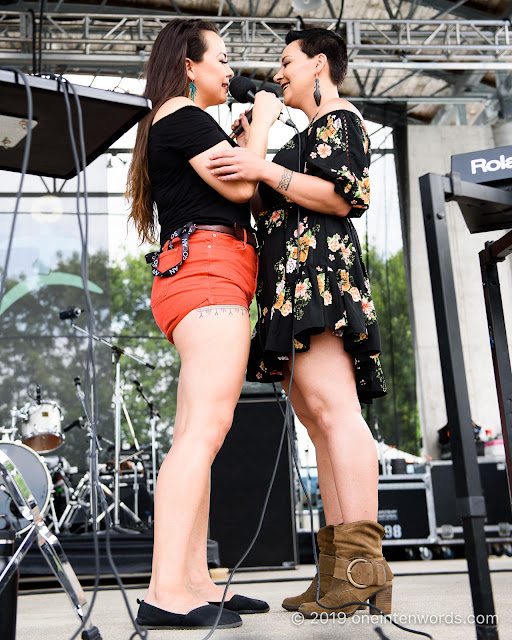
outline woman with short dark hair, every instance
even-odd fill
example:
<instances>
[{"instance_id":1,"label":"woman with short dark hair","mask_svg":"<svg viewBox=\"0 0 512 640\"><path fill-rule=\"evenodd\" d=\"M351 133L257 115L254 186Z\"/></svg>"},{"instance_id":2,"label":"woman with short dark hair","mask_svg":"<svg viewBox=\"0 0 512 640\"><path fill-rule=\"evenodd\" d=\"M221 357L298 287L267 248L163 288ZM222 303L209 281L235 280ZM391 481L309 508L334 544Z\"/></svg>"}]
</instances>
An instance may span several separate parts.
<instances>
[{"instance_id":1,"label":"woman with short dark hair","mask_svg":"<svg viewBox=\"0 0 512 640\"><path fill-rule=\"evenodd\" d=\"M320 601L316 603L316 578L304 594L285 599L283 606L309 617L342 612L351 616L366 601L390 612L392 573L382 555L383 527L377 523L378 461L374 440L361 414L360 403L385 395L385 384L379 358L380 342L378 325L360 245L351 218L361 216L369 205L370 140L362 116L352 104L339 96L338 89L347 71L347 50L343 37L322 28L288 33L279 71L273 78L282 86L285 105L303 110L310 120L306 130L285 144L270 163L247 149L222 150L211 155L211 171L224 183L241 180L259 181L258 196L253 198L254 214L257 219L260 263L257 296L261 311L250 353L248 379L263 382L280 381L290 398L296 414L306 427L315 446L320 488L327 524L319 531L320 563ZM296 353L292 385L290 389L293 349ZM241 118L246 131L251 130L245 118Z\"/></svg>"},{"instance_id":2,"label":"woman with short dark hair","mask_svg":"<svg viewBox=\"0 0 512 640\"><path fill-rule=\"evenodd\" d=\"M257 182L240 180L225 185L212 176L207 165L210 152L231 148L235 145L205 109L225 102L232 73L228 63L225 45L213 24L200 20L173 19L157 36L147 67L145 96L152 100L153 110L139 125L126 191L131 201L131 217L142 240L154 241L159 222L161 249L148 257L155 275L151 303L156 323L178 350L181 360L173 444L161 467L156 488L153 569L148 592L140 606L137 622L147 628L195 628L213 625L224 590L210 579L207 565L206 546L209 506L210 467L230 427L242 386L250 344L249 306L256 286L257 258L247 202L254 192ZM257 155L265 156L269 129L283 108L278 98L267 92L260 92L255 100L253 129L243 143ZM219 627L235 627L241 624L239 613L260 613L268 610L268 603L227 592Z\"/></svg>"}]
</instances>

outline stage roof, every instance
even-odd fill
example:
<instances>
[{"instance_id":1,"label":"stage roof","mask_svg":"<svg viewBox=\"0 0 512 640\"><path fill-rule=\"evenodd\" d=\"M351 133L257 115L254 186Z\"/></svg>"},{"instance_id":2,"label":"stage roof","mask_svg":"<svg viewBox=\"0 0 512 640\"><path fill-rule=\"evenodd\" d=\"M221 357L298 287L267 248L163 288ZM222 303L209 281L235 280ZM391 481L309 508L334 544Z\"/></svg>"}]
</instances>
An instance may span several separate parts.
<instances>
[{"instance_id":1,"label":"stage roof","mask_svg":"<svg viewBox=\"0 0 512 640\"><path fill-rule=\"evenodd\" d=\"M278 67L284 35L291 28L322 26L339 31L347 38L351 67L340 92L348 98L354 100L367 116L384 123L396 122L397 114L412 121L439 124L481 124L512 117L512 101L509 96L512 88L512 0L100 0L60 1L47 3L42 36L42 70L49 73L82 73L140 77L156 34L169 20L178 16L202 16L216 21L227 44L230 62L237 73L249 76L262 83L270 82ZM0 13L0 67L16 66L30 73L34 66L34 48L37 52L39 4L27 2L4 4L10 0L0 0L5 10Z\"/></svg>"}]
</instances>

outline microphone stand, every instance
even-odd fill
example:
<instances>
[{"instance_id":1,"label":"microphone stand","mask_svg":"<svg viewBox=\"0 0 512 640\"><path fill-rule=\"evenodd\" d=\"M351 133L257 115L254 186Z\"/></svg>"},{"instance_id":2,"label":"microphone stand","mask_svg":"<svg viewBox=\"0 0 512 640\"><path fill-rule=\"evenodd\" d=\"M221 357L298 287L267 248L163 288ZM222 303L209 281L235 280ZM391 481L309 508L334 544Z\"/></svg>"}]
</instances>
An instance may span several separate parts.
<instances>
[{"instance_id":1,"label":"microphone stand","mask_svg":"<svg viewBox=\"0 0 512 640\"><path fill-rule=\"evenodd\" d=\"M115 445L114 476L114 527L120 528L120 455L121 433L121 409L124 404L121 393L121 378L120 357L124 355L151 369L156 369L153 365L127 352L118 346L113 344L105 339L90 333L85 329L75 324L73 318L71 318L71 326L82 333L107 346L111 349L112 355L112 361L115 367L114 401L115 413L115 418L114 422L115 430L115 435L114 439ZM135 442L137 441L130 420L129 423L130 430Z\"/></svg>"},{"instance_id":2,"label":"microphone stand","mask_svg":"<svg viewBox=\"0 0 512 640\"><path fill-rule=\"evenodd\" d=\"M132 380L135 385L137 390L148 406L150 414L151 436L152 466L152 485L151 485L153 497L155 500L156 486L156 451L157 447L156 440L156 426L161 416L158 410L155 406L152 400L149 399L144 392L142 384L136 380Z\"/></svg>"}]
</instances>

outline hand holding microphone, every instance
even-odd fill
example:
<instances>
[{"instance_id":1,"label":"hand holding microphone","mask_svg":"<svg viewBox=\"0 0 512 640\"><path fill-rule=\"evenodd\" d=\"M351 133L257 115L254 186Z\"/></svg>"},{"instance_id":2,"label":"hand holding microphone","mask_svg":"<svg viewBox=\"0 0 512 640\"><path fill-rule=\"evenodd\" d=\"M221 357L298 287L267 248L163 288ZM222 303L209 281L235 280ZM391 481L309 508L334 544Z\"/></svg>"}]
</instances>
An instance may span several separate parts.
<instances>
[{"instance_id":1,"label":"hand holding microphone","mask_svg":"<svg viewBox=\"0 0 512 640\"><path fill-rule=\"evenodd\" d=\"M262 90L258 92L255 84L248 78L241 76L237 76L230 81L229 90L232 96L239 102L244 103L248 102L255 103L257 93L263 95L258 95L258 102L261 102L261 108L268 112L274 123L275 118L272 115L271 110L275 104L275 98L268 97L262 94L267 93L276 96L277 94L270 88ZM245 129L241 123L233 129L233 133L229 136L233 139L241 135ZM294 126L292 122L281 113L277 118L289 126ZM252 122L253 110L252 108L246 115L248 122Z\"/></svg>"}]
</instances>

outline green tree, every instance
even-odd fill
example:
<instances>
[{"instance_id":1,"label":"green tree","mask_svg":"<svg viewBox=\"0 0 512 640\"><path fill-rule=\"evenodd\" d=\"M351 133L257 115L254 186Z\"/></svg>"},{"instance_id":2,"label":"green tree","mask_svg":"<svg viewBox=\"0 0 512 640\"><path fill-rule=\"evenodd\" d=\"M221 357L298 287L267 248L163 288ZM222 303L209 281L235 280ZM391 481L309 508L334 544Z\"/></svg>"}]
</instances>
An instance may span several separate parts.
<instances>
[{"instance_id":1,"label":"green tree","mask_svg":"<svg viewBox=\"0 0 512 640\"><path fill-rule=\"evenodd\" d=\"M170 445L176 407L177 378L179 373L179 359L176 351L156 326L151 312L150 299L153 276L143 256L126 258L124 262L109 267L107 253L100 252L89 255L89 280L97 285L97 291L91 293L94 310L96 335L156 366L154 371L122 354L121 359L121 380L123 397L137 437L142 445L151 443L149 409L127 376L134 375L141 382L146 393L154 402L161 415L157 433L162 452L166 452ZM63 284L55 286L41 285L19 298L1 313L2 329L0 336L0 424L10 426L10 409L23 407L35 393L35 382L41 386L42 399L57 403L63 412L63 426L84 414L74 383L75 376L81 376L82 390L87 390L85 371L88 338L59 318L59 311L70 305L86 309L83 290ZM114 369L111 349L104 344L94 341L99 409L97 420L98 433L105 439L100 459L104 462L113 459L113 452L107 443L114 440L114 417L112 403L114 388ZM85 432L74 428L66 435L65 442L56 452L84 472L88 465L88 443ZM69 257L60 259L52 272L79 276L80 272L80 256L76 253ZM122 413L122 440L129 445L132 441L126 419ZM22 284L26 279L24 275L7 281L7 292ZM86 327L86 314L76 319L77 326ZM18 438L26 424L18 419Z\"/></svg>"},{"instance_id":2,"label":"green tree","mask_svg":"<svg viewBox=\"0 0 512 640\"><path fill-rule=\"evenodd\" d=\"M59 320L59 311L71 305L86 309L83 289L66 285L66 276L79 276L81 272L79 254L75 253L69 257L59 258L52 272L59 284L49 285L45 276L28 279L25 275L8 279L6 291L12 291L16 286L26 292L8 306L4 304L1 315L0 352L0 421L7 427L10 423L10 410L15 405L19 410L34 396L36 382L40 386L42 400L56 402L62 411L65 424L84 414L83 408L76 394L74 378L80 376L83 391L88 391L84 373L87 359L87 338L69 325L69 321ZM110 292L106 253L99 252L89 256L89 279L94 285L91 297L95 310L96 334L108 333L110 325ZM110 354L95 343L98 402L99 412L97 419L98 432L112 440L112 421L111 400L112 392ZM74 429L66 435L65 444L56 451L82 470L87 468L87 442L84 432ZM35 425L18 420L18 437L24 437ZM86 317L84 313L76 322L81 326L86 326Z\"/></svg>"},{"instance_id":3,"label":"green tree","mask_svg":"<svg viewBox=\"0 0 512 640\"><path fill-rule=\"evenodd\" d=\"M122 348L155 366L154 370L144 366L129 358L123 356L122 365L124 398L138 438L144 443L150 441L149 409L127 376L134 375L141 383L147 396L153 401L161 416L158 428L158 439L164 453L168 450L172 437L172 430L176 408L177 383L179 374L180 362L178 354L174 346L170 344L155 323L151 310L150 302L153 277L150 267L146 263L143 255L138 256L128 256L122 261L111 265L110 274L112 297L112 340ZM123 426L124 434L129 436L125 420Z\"/></svg>"},{"instance_id":4,"label":"green tree","mask_svg":"<svg viewBox=\"0 0 512 640\"><path fill-rule=\"evenodd\" d=\"M414 454L418 454L420 437L418 410L417 409L415 367L405 274L405 270L402 250L389 257L386 261L373 247L366 252L366 260L369 272L373 298L380 327L382 346L381 358L388 389L387 396L376 400L367 410L366 416L371 426L377 418L380 431L387 443Z\"/></svg>"}]
</instances>

